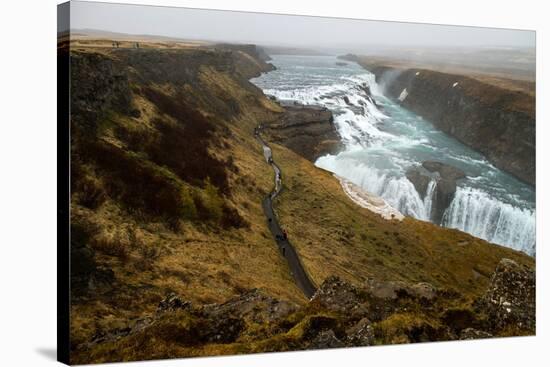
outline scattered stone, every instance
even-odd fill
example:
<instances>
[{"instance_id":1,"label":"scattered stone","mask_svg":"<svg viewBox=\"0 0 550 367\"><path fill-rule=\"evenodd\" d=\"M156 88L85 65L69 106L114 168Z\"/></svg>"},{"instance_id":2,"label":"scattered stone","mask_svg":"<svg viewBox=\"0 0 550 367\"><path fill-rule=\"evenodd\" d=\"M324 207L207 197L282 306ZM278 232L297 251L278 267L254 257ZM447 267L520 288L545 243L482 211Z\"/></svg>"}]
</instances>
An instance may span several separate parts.
<instances>
[{"instance_id":1,"label":"scattered stone","mask_svg":"<svg viewBox=\"0 0 550 367\"><path fill-rule=\"evenodd\" d=\"M377 298L392 300L396 299L404 294L413 297L421 299L432 300L436 295L436 290L434 286L425 282L416 283L411 285L401 281L381 281L372 279L367 282L366 290L373 296Z\"/></svg>"},{"instance_id":2,"label":"scattered stone","mask_svg":"<svg viewBox=\"0 0 550 367\"><path fill-rule=\"evenodd\" d=\"M157 312L161 312L172 311L183 309L190 309L193 307L189 301L184 301L179 298L175 293L170 293L167 297L161 300L157 308Z\"/></svg>"},{"instance_id":3,"label":"scattered stone","mask_svg":"<svg viewBox=\"0 0 550 367\"><path fill-rule=\"evenodd\" d=\"M355 325L347 330L346 331L347 338L346 339L346 344L350 346L368 346L373 345L374 341L374 332L372 326L372 324L368 318L363 318Z\"/></svg>"},{"instance_id":4,"label":"scattered stone","mask_svg":"<svg viewBox=\"0 0 550 367\"><path fill-rule=\"evenodd\" d=\"M309 346L310 349L321 349L338 348L343 347L346 345L338 339L332 330L326 330L328 331L323 331L318 334L312 341Z\"/></svg>"},{"instance_id":5,"label":"scattered stone","mask_svg":"<svg viewBox=\"0 0 550 367\"><path fill-rule=\"evenodd\" d=\"M197 330L199 337L202 342L221 343L230 343L235 341L239 336L245 325L244 321L240 318L234 317L227 315L223 315L222 317L216 318L208 318L207 322L201 323L200 330Z\"/></svg>"},{"instance_id":6,"label":"scattered stone","mask_svg":"<svg viewBox=\"0 0 550 367\"><path fill-rule=\"evenodd\" d=\"M356 316L365 315L367 312L366 301L365 297L357 288L335 276L330 276L324 281L311 299L311 303L316 303L325 308L331 311L345 314L349 316Z\"/></svg>"},{"instance_id":7,"label":"scattered stone","mask_svg":"<svg viewBox=\"0 0 550 367\"><path fill-rule=\"evenodd\" d=\"M203 311L213 317L217 317L221 315L227 314L253 322L261 324L273 322L280 320L284 318L297 309L297 305L286 301L282 301L263 294L259 289L252 289L239 296L235 297L220 305L216 304L208 305L203 307Z\"/></svg>"},{"instance_id":8,"label":"scattered stone","mask_svg":"<svg viewBox=\"0 0 550 367\"><path fill-rule=\"evenodd\" d=\"M461 331L459 338L461 340L469 340L480 339L491 338L494 336L493 335L487 332L479 330L472 328L467 328Z\"/></svg>"}]
</instances>

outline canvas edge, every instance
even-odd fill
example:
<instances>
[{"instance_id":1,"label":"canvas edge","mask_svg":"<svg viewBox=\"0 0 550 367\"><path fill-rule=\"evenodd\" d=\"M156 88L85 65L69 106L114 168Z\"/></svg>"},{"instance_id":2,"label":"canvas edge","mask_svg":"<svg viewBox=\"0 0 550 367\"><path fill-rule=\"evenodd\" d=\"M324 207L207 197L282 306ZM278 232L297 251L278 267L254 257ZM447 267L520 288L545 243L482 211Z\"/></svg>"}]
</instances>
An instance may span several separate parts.
<instances>
[{"instance_id":1,"label":"canvas edge","mask_svg":"<svg viewBox=\"0 0 550 367\"><path fill-rule=\"evenodd\" d=\"M70 365L70 60L69 49L58 42L57 54L57 361ZM70 2L65 2L57 5L57 29L58 41L64 36L69 36L70 28Z\"/></svg>"}]
</instances>

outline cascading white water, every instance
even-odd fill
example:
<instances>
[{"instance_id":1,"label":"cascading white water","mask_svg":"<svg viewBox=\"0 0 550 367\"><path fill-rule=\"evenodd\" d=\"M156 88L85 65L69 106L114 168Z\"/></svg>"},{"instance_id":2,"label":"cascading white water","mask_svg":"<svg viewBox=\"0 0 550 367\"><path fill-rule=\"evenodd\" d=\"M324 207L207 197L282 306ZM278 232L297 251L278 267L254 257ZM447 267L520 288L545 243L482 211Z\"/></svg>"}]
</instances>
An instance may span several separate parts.
<instances>
[{"instance_id":1,"label":"cascading white water","mask_svg":"<svg viewBox=\"0 0 550 367\"><path fill-rule=\"evenodd\" d=\"M314 57L274 55L273 62L278 69L253 80L267 94L275 96L279 100L324 106L333 112L335 125L346 149L338 154L321 157L316 161L316 165L335 173L379 196L402 213L423 220L430 221L437 184L434 178L429 184L424 200L406 176L407 170L427 160L439 161L463 170L469 176L460 182L454 199L444 215L442 225L459 229L486 240L524 251L529 254L535 255L535 223L534 190L491 165L484 157L436 129L429 123L383 95L384 85L390 84L397 74L382 76L382 88L376 82L374 76L352 62L343 67L335 67L336 58L324 56Z\"/></svg>"},{"instance_id":2,"label":"cascading white water","mask_svg":"<svg viewBox=\"0 0 550 367\"><path fill-rule=\"evenodd\" d=\"M369 166L341 156L336 156L328 155L318 159L316 165L345 178L374 194L381 197L393 207L397 209L402 213L409 216L428 221L430 217L431 207L431 200L426 197L423 201L412 183L406 177L401 176L385 174L375 167ZM435 184L428 190L433 190L429 197L432 197Z\"/></svg>"},{"instance_id":3,"label":"cascading white water","mask_svg":"<svg viewBox=\"0 0 550 367\"><path fill-rule=\"evenodd\" d=\"M423 203L424 204L425 216L427 220L431 219L431 215L432 211L433 201L435 190L437 185L437 181L435 179L431 179L428 185L426 192Z\"/></svg>"},{"instance_id":4,"label":"cascading white water","mask_svg":"<svg viewBox=\"0 0 550 367\"><path fill-rule=\"evenodd\" d=\"M444 215L442 224L448 227L457 229L467 232L491 242L508 246L518 250L533 254L535 250L535 213L529 210L517 208L499 201L479 190L470 188L459 187L452 202Z\"/></svg>"},{"instance_id":5,"label":"cascading white water","mask_svg":"<svg viewBox=\"0 0 550 367\"><path fill-rule=\"evenodd\" d=\"M339 133L346 146L353 148L364 147L368 139L372 144L372 141L391 138L392 136L376 128L376 124L388 117L378 109L371 98L360 87L368 85L373 96L380 93L373 74L360 75L341 77L333 84L289 90L285 89L271 88L264 89L264 93L271 95L282 101L294 101L304 104L322 105L332 110L334 114Z\"/></svg>"}]
</instances>

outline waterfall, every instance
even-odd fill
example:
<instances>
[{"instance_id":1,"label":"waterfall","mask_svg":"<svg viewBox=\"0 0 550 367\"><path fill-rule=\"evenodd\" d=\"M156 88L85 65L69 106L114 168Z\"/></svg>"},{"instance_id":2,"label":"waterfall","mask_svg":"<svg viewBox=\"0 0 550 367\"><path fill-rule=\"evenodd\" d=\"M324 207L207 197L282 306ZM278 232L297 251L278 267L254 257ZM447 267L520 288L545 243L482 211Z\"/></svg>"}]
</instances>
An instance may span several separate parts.
<instances>
[{"instance_id":1,"label":"waterfall","mask_svg":"<svg viewBox=\"0 0 550 367\"><path fill-rule=\"evenodd\" d=\"M364 189L382 198L394 208L398 210L405 215L428 221L430 220L431 204L435 187L435 180L431 181L428 189L430 192L423 201L412 183L405 176L398 176L389 174L375 167L366 165L344 155L336 156L327 155L318 159L316 165L345 178ZM428 202L430 206L430 210L425 206Z\"/></svg>"},{"instance_id":2,"label":"waterfall","mask_svg":"<svg viewBox=\"0 0 550 367\"><path fill-rule=\"evenodd\" d=\"M426 194L423 203L424 204L425 218L430 221L431 217L432 210L433 200L435 192L435 189L437 185L437 181L433 178L429 183L427 187Z\"/></svg>"},{"instance_id":3,"label":"waterfall","mask_svg":"<svg viewBox=\"0 0 550 367\"><path fill-rule=\"evenodd\" d=\"M452 202L444 215L442 224L447 227L454 228L467 232L475 236L497 244L505 245L532 255L535 255L535 212L531 210L518 208L502 202L479 190L465 187L459 187Z\"/></svg>"},{"instance_id":4,"label":"waterfall","mask_svg":"<svg viewBox=\"0 0 550 367\"><path fill-rule=\"evenodd\" d=\"M399 101L402 102L405 100L408 95L408 92L406 88L405 89L404 88L398 98Z\"/></svg>"}]
</instances>

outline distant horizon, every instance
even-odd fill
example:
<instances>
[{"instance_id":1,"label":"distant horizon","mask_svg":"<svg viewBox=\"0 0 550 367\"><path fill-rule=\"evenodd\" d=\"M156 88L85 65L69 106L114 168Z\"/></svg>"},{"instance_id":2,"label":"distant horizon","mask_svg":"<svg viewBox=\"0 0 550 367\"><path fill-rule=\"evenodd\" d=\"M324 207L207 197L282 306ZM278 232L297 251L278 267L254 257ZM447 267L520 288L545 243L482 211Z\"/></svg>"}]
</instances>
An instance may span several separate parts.
<instances>
[{"instance_id":1,"label":"distant horizon","mask_svg":"<svg viewBox=\"0 0 550 367\"><path fill-rule=\"evenodd\" d=\"M470 51L474 52L493 51L516 51L526 53L536 53L536 47L526 46L486 46L482 45L470 46L425 46L421 45L417 46L411 45L403 46L395 45L373 44L359 48L347 47L343 46L337 47L327 47L287 44L266 43L239 41L230 41L223 39L186 38L182 37L156 34L134 33L117 32L104 29L78 28L71 28L70 32L80 34L91 37L110 37L108 35L126 37L143 37L150 38L150 41L161 40L168 40L176 42L191 42L217 44L221 44L225 43L229 44L254 45L264 48L271 49L284 49L301 51L300 54L307 55L309 51L313 55L339 56L347 54L368 55L370 54L378 57L390 57L392 51L399 51L404 52L413 50L426 53L448 51ZM101 33L105 33L105 35L100 34L94 35L94 32ZM57 32L59 34L67 31Z\"/></svg>"},{"instance_id":2,"label":"distant horizon","mask_svg":"<svg viewBox=\"0 0 550 367\"><path fill-rule=\"evenodd\" d=\"M274 47L287 47L358 52L368 48L385 49L408 48L422 48L427 50L436 48L453 49L536 49L536 31L526 30L401 22L327 17L304 15L291 15L159 6L71 1L71 31L85 30L115 33L136 36L158 37L197 41L251 44ZM217 25L214 27L204 27L209 23ZM433 33L434 27L438 30L437 34Z\"/></svg>"}]
</instances>

